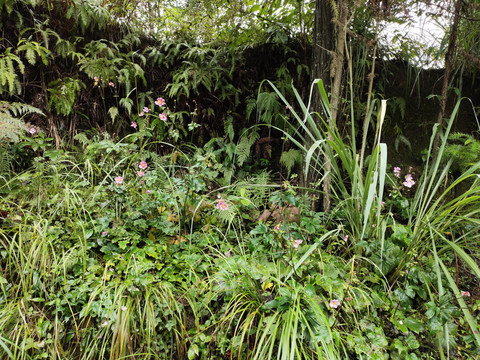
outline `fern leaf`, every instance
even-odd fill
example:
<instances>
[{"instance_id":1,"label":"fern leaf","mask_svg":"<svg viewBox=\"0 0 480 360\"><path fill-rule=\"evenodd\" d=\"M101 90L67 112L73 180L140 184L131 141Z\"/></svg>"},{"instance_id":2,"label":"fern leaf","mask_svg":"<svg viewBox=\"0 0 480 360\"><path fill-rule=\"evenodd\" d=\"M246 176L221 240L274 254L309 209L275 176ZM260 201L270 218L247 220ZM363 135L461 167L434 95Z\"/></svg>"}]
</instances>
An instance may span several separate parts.
<instances>
[{"instance_id":1,"label":"fern leaf","mask_svg":"<svg viewBox=\"0 0 480 360\"><path fill-rule=\"evenodd\" d=\"M285 166L287 170L288 176L290 176L290 174L295 165L297 164L301 166L303 158L302 156L302 152L300 150L296 149L291 149L287 151L282 153L280 159L280 163Z\"/></svg>"},{"instance_id":2,"label":"fern leaf","mask_svg":"<svg viewBox=\"0 0 480 360\"><path fill-rule=\"evenodd\" d=\"M113 106L109 108L108 113L110 116L112 120L112 123L114 123L115 119L118 117L119 113L119 111L117 107Z\"/></svg>"}]
</instances>

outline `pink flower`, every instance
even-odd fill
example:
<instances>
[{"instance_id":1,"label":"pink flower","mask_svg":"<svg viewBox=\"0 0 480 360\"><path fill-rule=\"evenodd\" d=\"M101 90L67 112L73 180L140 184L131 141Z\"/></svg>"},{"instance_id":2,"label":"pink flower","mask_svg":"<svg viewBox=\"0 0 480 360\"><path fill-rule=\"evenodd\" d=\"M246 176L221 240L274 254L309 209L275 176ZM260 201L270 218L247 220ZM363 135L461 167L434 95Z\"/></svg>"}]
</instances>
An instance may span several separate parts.
<instances>
[{"instance_id":1,"label":"pink flower","mask_svg":"<svg viewBox=\"0 0 480 360\"><path fill-rule=\"evenodd\" d=\"M348 301L352 300L348 297L344 300Z\"/></svg>"},{"instance_id":2,"label":"pink flower","mask_svg":"<svg viewBox=\"0 0 480 360\"><path fill-rule=\"evenodd\" d=\"M126 306L122 306L121 309L122 311L126 311L127 309L127 307Z\"/></svg>"},{"instance_id":3,"label":"pink flower","mask_svg":"<svg viewBox=\"0 0 480 360\"><path fill-rule=\"evenodd\" d=\"M412 176L411 174L407 174L405 177L405 180L403 184L406 187L410 188L416 183L413 180Z\"/></svg>"},{"instance_id":4,"label":"pink flower","mask_svg":"<svg viewBox=\"0 0 480 360\"><path fill-rule=\"evenodd\" d=\"M340 306L340 301L337 299L333 299L332 301L331 299L329 306L333 309L339 308L337 307Z\"/></svg>"},{"instance_id":5,"label":"pink flower","mask_svg":"<svg viewBox=\"0 0 480 360\"><path fill-rule=\"evenodd\" d=\"M37 132L37 129L33 127L29 129L29 133L33 135L34 134Z\"/></svg>"},{"instance_id":6,"label":"pink flower","mask_svg":"<svg viewBox=\"0 0 480 360\"><path fill-rule=\"evenodd\" d=\"M99 80L99 79L96 75L94 78L95 83L96 82L100 81Z\"/></svg>"},{"instance_id":7,"label":"pink flower","mask_svg":"<svg viewBox=\"0 0 480 360\"><path fill-rule=\"evenodd\" d=\"M393 169L394 174L396 177L400 177L400 171L401 171L400 167L394 167L394 171Z\"/></svg>"},{"instance_id":8,"label":"pink flower","mask_svg":"<svg viewBox=\"0 0 480 360\"><path fill-rule=\"evenodd\" d=\"M109 233L107 231L103 231L102 234L102 236L105 236Z\"/></svg>"},{"instance_id":9,"label":"pink flower","mask_svg":"<svg viewBox=\"0 0 480 360\"><path fill-rule=\"evenodd\" d=\"M228 210L228 205L225 201L220 199L217 204L216 207L218 209L223 210L221 211Z\"/></svg>"},{"instance_id":10,"label":"pink flower","mask_svg":"<svg viewBox=\"0 0 480 360\"><path fill-rule=\"evenodd\" d=\"M114 179L116 184L116 185L120 185L122 184L124 179L122 178L124 177L118 176Z\"/></svg>"},{"instance_id":11,"label":"pink flower","mask_svg":"<svg viewBox=\"0 0 480 360\"><path fill-rule=\"evenodd\" d=\"M146 174L144 172L140 170L140 171L137 172L137 175L140 177L144 176Z\"/></svg>"},{"instance_id":12,"label":"pink flower","mask_svg":"<svg viewBox=\"0 0 480 360\"><path fill-rule=\"evenodd\" d=\"M139 116L142 117L144 116L144 112L143 111L139 113Z\"/></svg>"},{"instance_id":13,"label":"pink flower","mask_svg":"<svg viewBox=\"0 0 480 360\"><path fill-rule=\"evenodd\" d=\"M141 161L139 165L139 168L143 170L145 170L148 166L146 162L145 161Z\"/></svg>"},{"instance_id":14,"label":"pink flower","mask_svg":"<svg viewBox=\"0 0 480 360\"><path fill-rule=\"evenodd\" d=\"M461 296L468 297L472 296L471 295L469 291L461 291Z\"/></svg>"},{"instance_id":15,"label":"pink flower","mask_svg":"<svg viewBox=\"0 0 480 360\"><path fill-rule=\"evenodd\" d=\"M347 242L349 237L350 236L346 235L345 236L343 239L346 243Z\"/></svg>"},{"instance_id":16,"label":"pink flower","mask_svg":"<svg viewBox=\"0 0 480 360\"><path fill-rule=\"evenodd\" d=\"M108 321L106 319L101 325L102 327L106 327L108 325Z\"/></svg>"},{"instance_id":17,"label":"pink flower","mask_svg":"<svg viewBox=\"0 0 480 360\"><path fill-rule=\"evenodd\" d=\"M298 247L303 241L302 239L298 239L294 241L293 246L294 248L298 248Z\"/></svg>"},{"instance_id":18,"label":"pink flower","mask_svg":"<svg viewBox=\"0 0 480 360\"><path fill-rule=\"evenodd\" d=\"M165 121L167 120L167 117L165 113L163 113L159 115L160 120Z\"/></svg>"},{"instance_id":19,"label":"pink flower","mask_svg":"<svg viewBox=\"0 0 480 360\"><path fill-rule=\"evenodd\" d=\"M145 191L146 194L150 194L151 192L152 191L148 189Z\"/></svg>"},{"instance_id":20,"label":"pink flower","mask_svg":"<svg viewBox=\"0 0 480 360\"><path fill-rule=\"evenodd\" d=\"M115 86L113 82L109 82L109 84L107 84L111 87L115 87Z\"/></svg>"},{"instance_id":21,"label":"pink flower","mask_svg":"<svg viewBox=\"0 0 480 360\"><path fill-rule=\"evenodd\" d=\"M137 123L136 122L132 122L131 124L131 128L132 127L136 129L137 127Z\"/></svg>"},{"instance_id":22,"label":"pink flower","mask_svg":"<svg viewBox=\"0 0 480 360\"><path fill-rule=\"evenodd\" d=\"M149 112L149 108L148 107L144 107L143 110L144 113L148 113Z\"/></svg>"},{"instance_id":23,"label":"pink flower","mask_svg":"<svg viewBox=\"0 0 480 360\"><path fill-rule=\"evenodd\" d=\"M274 226L274 230L277 231L281 230L280 229L280 225L282 224L278 224Z\"/></svg>"},{"instance_id":24,"label":"pink flower","mask_svg":"<svg viewBox=\"0 0 480 360\"><path fill-rule=\"evenodd\" d=\"M156 99L155 104L161 107L163 107L165 103L165 100L162 98L157 98L157 101Z\"/></svg>"}]
</instances>

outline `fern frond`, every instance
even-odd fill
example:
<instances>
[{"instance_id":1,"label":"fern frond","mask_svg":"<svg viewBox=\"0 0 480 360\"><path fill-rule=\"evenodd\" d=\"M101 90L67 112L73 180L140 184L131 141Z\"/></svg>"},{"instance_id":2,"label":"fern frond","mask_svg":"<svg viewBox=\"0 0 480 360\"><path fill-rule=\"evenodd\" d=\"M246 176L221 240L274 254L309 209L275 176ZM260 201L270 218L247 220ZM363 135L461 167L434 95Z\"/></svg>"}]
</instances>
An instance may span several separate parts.
<instances>
[{"instance_id":1,"label":"fern frond","mask_svg":"<svg viewBox=\"0 0 480 360\"><path fill-rule=\"evenodd\" d=\"M119 113L119 111L117 107L113 106L109 108L108 113L110 116L112 120L112 123L114 123L115 119L118 117Z\"/></svg>"},{"instance_id":2,"label":"fern frond","mask_svg":"<svg viewBox=\"0 0 480 360\"><path fill-rule=\"evenodd\" d=\"M17 74L15 70L14 63L15 61L17 64L17 66L21 74L23 74L25 67L23 63L18 56L11 52L12 48L11 47L6 49L3 55L0 55L0 93L2 93L6 90L5 87L7 87L7 92L12 94L16 91L17 94L20 94L21 90L21 85L17 78Z\"/></svg>"},{"instance_id":3,"label":"fern frond","mask_svg":"<svg viewBox=\"0 0 480 360\"><path fill-rule=\"evenodd\" d=\"M2 173L3 174L8 174L11 170L12 162L14 158L13 155L9 152L7 148L0 146L0 177L3 177Z\"/></svg>"},{"instance_id":4,"label":"fern frond","mask_svg":"<svg viewBox=\"0 0 480 360\"><path fill-rule=\"evenodd\" d=\"M300 150L296 149L291 149L287 151L282 153L280 159L280 163L286 167L288 175L289 177L292 170L296 164L300 166L302 165L303 158L302 153Z\"/></svg>"},{"instance_id":5,"label":"fern frond","mask_svg":"<svg viewBox=\"0 0 480 360\"><path fill-rule=\"evenodd\" d=\"M53 104L57 113L66 116L70 115L73 111L73 107L77 97L81 90L81 89L85 88L85 84L80 80L75 78L71 78L60 79L53 81L48 84L49 86L48 91L51 95L49 101L49 107L51 108Z\"/></svg>"},{"instance_id":6,"label":"fern frond","mask_svg":"<svg viewBox=\"0 0 480 360\"><path fill-rule=\"evenodd\" d=\"M0 141L18 142L22 133L27 130L27 127L22 119L24 115L31 113L44 114L38 109L29 105L15 102L11 103L4 101L0 101Z\"/></svg>"},{"instance_id":7,"label":"fern frond","mask_svg":"<svg viewBox=\"0 0 480 360\"><path fill-rule=\"evenodd\" d=\"M7 113L11 115L13 117L21 117L26 114L35 113L40 115L44 115L44 113L39 109L33 106L26 104L15 102L0 101L0 114L3 113Z\"/></svg>"},{"instance_id":8,"label":"fern frond","mask_svg":"<svg viewBox=\"0 0 480 360\"><path fill-rule=\"evenodd\" d=\"M258 140L259 136L258 132L254 131L247 136L246 135L242 136L236 148L235 153L237 156L237 166L242 166L243 164L247 159L250 155L251 146L252 147L256 140Z\"/></svg>"},{"instance_id":9,"label":"fern frond","mask_svg":"<svg viewBox=\"0 0 480 360\"><path fill-rule=\"evenodd\" d=\"M79 133L74 136L74 139L78 141L81 145L85 147L89 145L91 142L90 140L85 133Z\"/></svg>"},{"instance_id":10,"label":"fern frond","mask_svg":"<svg viewBox=\"0 0 480 360\"><path fill-rule=\"evenodd\" d=\"M123 108L127 110L128 114L131 115L133 105L133 101L132 99L127 97L128 98L124 98L120 99L119 103Z\"/></svg>"}]
</instances>

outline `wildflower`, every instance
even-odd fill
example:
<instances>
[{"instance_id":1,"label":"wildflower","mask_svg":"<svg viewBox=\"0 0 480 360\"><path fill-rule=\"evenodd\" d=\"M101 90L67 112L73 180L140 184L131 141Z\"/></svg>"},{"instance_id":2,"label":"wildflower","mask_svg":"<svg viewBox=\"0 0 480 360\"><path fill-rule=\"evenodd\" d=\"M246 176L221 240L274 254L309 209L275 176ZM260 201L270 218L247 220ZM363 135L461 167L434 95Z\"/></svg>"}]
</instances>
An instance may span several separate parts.
<instances>
[{"instance_id":1,"label":"wildflower","mask_svg":"<svg viewBox=\"0 0 480 360\"><path fill-rule=\"evenodd\" d=\"M96 76L94 78L94 86L98 85L99 78Z\"/></svg>"},{"instance_id":2,"label":"wildflower","mask_svg":"<svg viewBox=\"0 0 480 360\"><path fill-rule=\"evenodd\" d=\"M141 161L139 165L139 168L143 170L145 170L148 166L146 162L145 161Z\"/></svg>"},{"instance_id":3,"label":"wildflower","mask_svg":"<svg viewBox=\"0 0 480 360\"><path fill-rule=\"evenodd\" d=\"M151 192L151 190L147 189L145 192L145 193L150 194Z\"/></svg>"},{"instance_id":4,"label":"wildflower","mask_svg":"<svg viewBox=\"0 0 480 360\"><path fill-rule=\"evenodd\" d=\"M109 269L110 272L113 272L114 270L111 266Z\"/></svg>"},{"instance_id":5,"label":"wildflower","mask_svg":"<svg viewBox=\"0 0 480 360\"><path fill-rule=\"evenodd\" d=\"M167 117L165 113L163 113L159 115L160 120L165 121L167 120Z\"/></svg>"},{"instance_id":6,"label":"wildflower","mask_svg":"<svg viewBox=\"0 0 480 360\"><path fill-rule=\"evenodd\" d=\"M109 233L107 231L103 231L102 234L102 236L105 236Z\"/></svg>"},{"instance_id":7,"label":"wildflower","mask_svg":"<svg viewBox=\"0 0 480 360\"><path fill-rule=\"evenodd\" d=\"M393 171L395 176L398 177L400 177L400 171L401 171L400 167L394 167Z\"/></svg>"},{"instance_id":8,"label":"wildflower","mask_svg":"<svg viewBox=\"0 0 480 360\"><path fill-rule=\"evenodd\" d=\"M461 296L466 297L470 297L471 295L469 291L461 291Z\"/></svg>"},{"instance_id":9,"label":"wildflower","mask_svg":"<svg viewBox=\"0 0 480 360\"><path fill-rule=\"evenodd\" d=\"M37 129L33 127L29 129L29 133L33 135L34 134L37 132Z\"/></svg>"},{"instance_id":10,"label":"wildflower","mask_svg":"<svg viewBox=\"0 0 480 360\"><path fill-rule=\"evenodd\" d=\"M122 306L121 309L122 311L126 311L127 309L127 307L126 306Z\"/></svg>"},{"instance_id":11,"label":"wildflower","mask_svg":"<svg viewBox=\"0 0 480 360\"><path fill-rule=\"evenodd\" d=\"M298 239L294 241L293 246L294 248L298 248L298 247L303 241L302 239Z\"/></svg>"},{"instance_id":12,"label":"wildflower","mask_svg":"<svg viewBox=\"0 0 480 360\"><path fill-rule=\"evenodd\" d=\"M131 124L131 128L132 127L136 129L137 127L137 123L136 122L132 122Z\"/></svg>"},{"instance_id":13,"label":"wildflower","mask_svg":"<svg viewBox=\"0 0 480 360\"><path fill-rule=\"evenodd\" d=\"M228 205L225 201L220 199L217 204L216 207L218 209L223 210L221 211L228 210Z\"/></svg>"},{"instance_id":14,"label":"wildflower","mask_svg":"<svg viewBox=\"0 0 480 360\"><path fill-rule=\"evenodd\" d=\"M111 87L115 87L114 83L110 81L108 85Z\"/></svg>"},{"instance_id":15,"label":"wildflower","mask_svg":"<svg viewBox=\"0 0 480 360\"><path fill-rule=\"evenodd\" d=\"M403 321L401 320L399 320L399 324L402 325L403 325Z\"/></svg>"},{"instance_id":16,"label":"wildflower","mask_svg":"<svg viewBox=\"0 0 480 360\"><path fill-rule=\"evenodd\" d=\"M102 327L106 327L108 325L108 321L106 319L101 325Z\"/></svg>"},{"instance_id":17,"label":"wildflower","mask_svg":"<svg viewBox=\"0 0 480 360\"><path fill-rule=\"evenodd\" d=\"M144 116L144 112L143 111L139 113L139 116L142 117Z\"/></svg>"},{"instance_id":18,"label":"wildflower","mask_svg":"<svg viewBox=\"0 0 480 360\"><path fill-rule=\"evenodd\" d=\"M345 236L343 239L346 243L347 242L349 237L350 236L346 235Z\"/></svg>"},{"instance_id":19,"label":"wildflower","mask_svg":"<svg viewBox=\"0 0 480 360\"><path fill-rule=\"evenodd\" d=\"M344 300L348 301L352 300L348 297Z\"/></svg>"},{"instance_id":20,"label":"wildflower","mask_svg":"<svg viewBox=\"0 0 480 360\"><path fill-rule=\"evenodd\" d=\"M144 107L143 110L144 113L148 113L149 112L149 108L148 107Z\"/></svg>"},{"instance_id":21,"label":"wildflower","mask_svg":"<svg viewBox=\"0 0 480 360\"><path fill-rule=\"evenodd\" d=\"M140 177L144 176L146 174L144 172L140 170L140 171L137 172L137 175Z\"/></svg>"},{"instance_id":22,"label":"wildflower","mask_svg":"<svg viewBox=\"0 0 480 360\"><path fill-rule=\"evenodd\" d=\"M165 103L165 100L162 98L157 98L157 101L156 99L155 104L161 107L163 107Z\"/></svg>"},{"instance_id":23,"label":"wildflower","mask_svg":"<svg viewBox=\"0 0 480 360\"><path fill-rule=\"evenodd\" d=\"M275 224L274 229L275 231L279 231L280 230L280 226L281 224L280 223L276 225Z\"/></svg>"},{"instance_id":24,"label":"wildflower","mask_svg":"<svg viewBox=\"0 0 480 360\"><path fill-rule=\"evenodd\" d=\"M124 177L118 176L114 179L116 184L116 185L120 185L122 184L124 179L122 178Z\"/></svg>"},{"instance_id":25,"label":"wildflower","mask_svg":"<svg viewBox=\"0 0 480 360\"><path fill-rule=\"evenodd\" d=\"M385 203L385 201L381 201L380 206L381 204L382 209L384 207Z\"/></svg>"},{"instance_id":26,"label":"wildflower","mask_svg":"<svg viewBox=\"0 0 480 360\"><path fill-rule=\"evenodd\" d=\"M333 309L339 308L337 307L340 306L340 301L337 299L332 299L330 302L329 306Z\"/></svg>"},{"instance_id":27,"label":"wildflower","mask_svg":"<svg viewBox=\"0 0 480 360\"><path fill-rule=\"evenodd\" d=\"M403 184L406 187L410 188L416 183L413 180L412 176L411 174L407 174L405 177L405 180Z\"/></svg>"}]
</instances>

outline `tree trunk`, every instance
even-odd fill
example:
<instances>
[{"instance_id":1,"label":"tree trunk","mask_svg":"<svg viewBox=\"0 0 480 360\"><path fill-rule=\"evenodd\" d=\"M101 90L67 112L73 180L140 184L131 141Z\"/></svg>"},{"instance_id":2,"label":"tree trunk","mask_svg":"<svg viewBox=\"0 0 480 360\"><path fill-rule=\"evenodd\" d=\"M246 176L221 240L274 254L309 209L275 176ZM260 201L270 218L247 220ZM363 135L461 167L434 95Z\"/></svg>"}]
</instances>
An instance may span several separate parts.
<instances>
[{"instance_id":1,"label":"tree trunk","mask_svg":"<svg viewBox=\"0 0 480 360\"><path fill-rule=\"evenodd\" d=\"M336 7L337 14L334 14L332 0L317 0L316 4L313 46L312 79L322 79L326 89L327 93L331 92L331 100L330 109L331 115L327 120L328 126L333 130L336 126L336 122L341 102L342 82L346 33L346 29L349 13L347 0L338 0L334 3ZM331 170L333 159L325 158L325 173L322 185L323 195L323 211L329 211L331 207L331 178L329 174ZM319 112L320 116L325 117L326 115L321 112L321 101L319 92L315 92L312 101L312 110ZM307 180L307 185L312 182L313 175L310 171L311 176ZM328 131L327 139L331 140L331 136Z\"/></svg>"},{"instance_id":2,"label":"tree trunk","mask_svg":"<svg viewBox=\"0 0 480 360\"><path fill-rule=\"evenodd\" d=\"M455 48L457 39L460 14L462 2L461 0L456 0L454 11L454 15L447 51L445 57L445 68L443 80L442 85L442 90L440 103L440 107L437 118L437 124L440 124L438 131L435 136L433 150L433 158L436 159L439 148L441 128L443 127L448 93L448 87L450 78L450 74L452 70L453 65L453 61L455 53Z\"/></svg>"},{"instance_id":3,"label":"tree trunk","mask_svg":"<svg viewBox=\"0 0 480 360\"><path fill-rule=\"evenodd\" d=\"M335 43L335 35L334 14L332 6L332 0L316 0L315 16L314 21L313 47L312 56L312 82L316 79L322 79L326 92L329 93L331 88L331 75L332 55L334 51ZM324 117L327 115L322 112L322 105L319 91L314 91L312 97L311 110L319 113L320 116ZM318 174L310 171L305 181L305 186L309 186L318 180ZM308 148L314 143L314 139L308 138ZM311 207L315 209L318 203L314 200ZM325 187L323 184L323 189L325 193ZM324 200L327 195L324 193ZM322 126L320 123L318 126Z\"/></svg>"},{"instance_id":4,"label":"tree trunk","mask_svg":"<svg viewBox=\"0 0 480 360\"><path fill-rule=\"evenodd\" d=\"M337 127L337 120L339 109L341 103L343 68L344 64L345 52L346 30L348 14L348 7L347 0L339 0L338 3L339 11L339 15L336 32L336 40L334 58L331 65L333 78L333 82L331 92L331 98L330 107L331 115L328 121L329 128L333 130ZM327 157L325 167L326 175L323 185L323 211L329 211L331 207L331 176L329 176L332 166L331 162L335 159ZM329 131L327 135L327 140L333 140L333 139Z\"/></svg>"}]
</instances>

